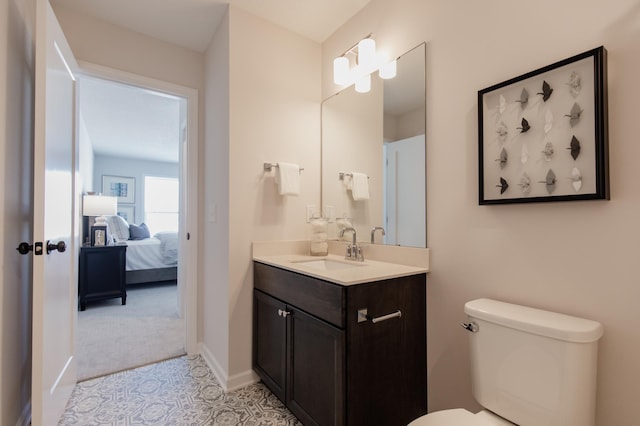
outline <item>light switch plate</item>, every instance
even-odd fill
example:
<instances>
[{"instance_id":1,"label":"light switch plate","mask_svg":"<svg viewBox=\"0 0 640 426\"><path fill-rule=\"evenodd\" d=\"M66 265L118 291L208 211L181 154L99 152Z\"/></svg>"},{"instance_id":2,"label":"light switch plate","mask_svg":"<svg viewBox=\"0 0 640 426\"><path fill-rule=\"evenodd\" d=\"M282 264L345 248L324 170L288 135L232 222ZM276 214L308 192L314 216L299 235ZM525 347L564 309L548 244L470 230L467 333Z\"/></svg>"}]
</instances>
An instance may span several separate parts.
<instances>
[{"instance_id":1,"label":"light switch plate","mask_svg":"<svg viewBox=\"0 0 640 426\"><path fill-rule=\"evenodd\" d=\"M310 220L313 216L315 212L316 208L316 206L314 205L307 205L306 208L306 222L310 224Z\"/></svg>"},{"instance_id":2,"label":"light switch plate","mask_svg":"<svg viewBox=\"0 0 640 426\"><path fill-rule=\"evenodd\" d=\"M333 223L335 220L335 210L334 206L328 205L327 204L324 208L324 216L327 220L328 223Z\"/></svg>"}]
</instances>

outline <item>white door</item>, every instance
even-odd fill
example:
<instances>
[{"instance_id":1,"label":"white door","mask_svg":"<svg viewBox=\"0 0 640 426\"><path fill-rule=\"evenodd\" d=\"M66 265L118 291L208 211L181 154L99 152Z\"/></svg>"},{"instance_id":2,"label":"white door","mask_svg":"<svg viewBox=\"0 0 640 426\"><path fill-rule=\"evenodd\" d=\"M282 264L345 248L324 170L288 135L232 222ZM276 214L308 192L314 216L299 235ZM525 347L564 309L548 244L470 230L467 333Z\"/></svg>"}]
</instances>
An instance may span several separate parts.
<instances>
[{"instance_id":1,"label":"white door","mask_svg":"<svg viewBox=\"0 0 640 426\"><path fill-rule=\"evenodd\" d=\"M32 342L32 422L34 426L57 425L76 382L76 365L74 356L77 289L77 233L75 185L75 80L72 73L77 66L48 1L38 0L36 8L36 71L34 147L34 212L33 305ZM67 247L64 251L46 249L48 242L53 245L63 242Z\"/></svg>"},{"instance_id":2,"label":"white door","mask_svg":"<svg viewBox=\"0 0 640 426\"><path fill-rule=\"evenodd\" d=\"M385 182L386 241L387 244L416 247L426 247L426 237L425 174L425 150L424 135L417 136L385 144L386 167Z\"/></svg>"}]
</instances>

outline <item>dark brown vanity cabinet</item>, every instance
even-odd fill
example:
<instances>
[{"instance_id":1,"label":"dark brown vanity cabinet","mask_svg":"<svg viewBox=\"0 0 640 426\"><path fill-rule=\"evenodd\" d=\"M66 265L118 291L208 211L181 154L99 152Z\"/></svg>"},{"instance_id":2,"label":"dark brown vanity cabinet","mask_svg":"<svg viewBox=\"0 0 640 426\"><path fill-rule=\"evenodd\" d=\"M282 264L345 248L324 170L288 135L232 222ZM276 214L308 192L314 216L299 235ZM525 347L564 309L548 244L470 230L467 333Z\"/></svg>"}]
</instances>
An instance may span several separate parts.
<instances>
[{"instance_id":1,"label":"dark brown vanity cabinet","mask_svg":"<svg viewBox=\"0 0 640 426\"><path fill-rule=\"evenodd\" d=\"M254 330L253 361L254 369L274 394L306 425L405 425L426 412L426 274L422 274L348 286L343 286L254 261Z\"/></svg>"}]
</instances>

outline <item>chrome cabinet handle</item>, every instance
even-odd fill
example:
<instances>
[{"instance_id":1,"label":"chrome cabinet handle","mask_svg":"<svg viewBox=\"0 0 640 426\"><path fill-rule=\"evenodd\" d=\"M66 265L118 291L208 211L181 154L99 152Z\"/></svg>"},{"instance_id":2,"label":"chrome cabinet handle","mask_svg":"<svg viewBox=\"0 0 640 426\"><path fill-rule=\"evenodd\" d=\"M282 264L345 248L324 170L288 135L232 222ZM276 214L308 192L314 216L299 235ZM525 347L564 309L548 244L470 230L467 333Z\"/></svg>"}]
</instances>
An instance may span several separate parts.
<instances>
[{"instance_id":1,"label":"chrome cabinet handle","mask_svg":"<svg viewBox=\"0 0 640 426\"><path fill-rule=\"evenodd\" d=\"M378 317L372 318L371 321L374 324L394 318L399 318L403 315L402 314L400 310L396 310L398 311L389 314Z\"/></svg>"},{"instance_id":2,"label":"chrome cabinet handle","mask_svg":"<svg viewBox=\"0 0 640 426\"><path fill-rule=\"evenodd\" d=\"M286 318L288 316L292 313L289 311L278 309L278 315Z\"/></svg>"}]
</instances>

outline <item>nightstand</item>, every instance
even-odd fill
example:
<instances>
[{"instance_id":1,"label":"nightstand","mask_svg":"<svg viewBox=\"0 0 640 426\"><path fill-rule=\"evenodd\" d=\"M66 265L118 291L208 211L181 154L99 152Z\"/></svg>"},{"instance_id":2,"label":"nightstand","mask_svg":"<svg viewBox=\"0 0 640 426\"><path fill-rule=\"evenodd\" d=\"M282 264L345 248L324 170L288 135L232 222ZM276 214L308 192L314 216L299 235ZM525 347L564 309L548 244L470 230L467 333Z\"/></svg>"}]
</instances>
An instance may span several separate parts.
<instances>
[{"instance_id":1,"label":"nightstand","mask_svg":"<svg viewBox=\"0 0 640 426\"><path fill-rule=\"evenodd\" d=\"M88 302L120 297L122 300L122 305L126 305L126 282L125 278L126 256L126 245L113 245L115 246L97 247L85 246L80 249L78 301L79 310L84 311Z\"/></svg>"}]
</instances>

